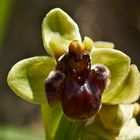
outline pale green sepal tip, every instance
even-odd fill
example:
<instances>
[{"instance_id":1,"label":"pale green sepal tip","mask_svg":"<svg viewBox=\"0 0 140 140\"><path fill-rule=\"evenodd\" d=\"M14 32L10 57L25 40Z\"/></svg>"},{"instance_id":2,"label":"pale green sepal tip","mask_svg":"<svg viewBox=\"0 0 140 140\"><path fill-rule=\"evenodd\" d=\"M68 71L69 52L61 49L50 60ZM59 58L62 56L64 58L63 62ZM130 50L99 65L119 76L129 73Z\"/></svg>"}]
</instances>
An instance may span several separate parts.
<instances>
[{"instance_id":1,"label":"pale green sepal tip","mask_svg":"<svg viewBox=\"0 0 140 140\"><path fill-rule=\"evenodd\" d=\"M60 56L68 51L68 49L70 42L74 40L78 40L81 41L81 37L79 31L79 29L77 25L70 16L61 9L60 8L56 8L52 10L51 10L46 16L43 21L42 26L42 34L44 46L48 53L53 56L55 57L59 57Z\"/></svg>"},{"instance_id":2,"label":"pale green sepal tip","mask_svg":"<svg viewBox=\"0 0 140 140\"><path fill-rule=\"evenodd\" d=\"M55 65L55 61L54 58L45 56L37 56L39 57L34 57L22 60L14 65L10 71L7 78L7 81L11 89L20 97L32 103L40 104L42 103L46 103L46 99L44 87L44 81L45 79L48 75L50 71L54 69Z\"/></svg>"}]
</instances>

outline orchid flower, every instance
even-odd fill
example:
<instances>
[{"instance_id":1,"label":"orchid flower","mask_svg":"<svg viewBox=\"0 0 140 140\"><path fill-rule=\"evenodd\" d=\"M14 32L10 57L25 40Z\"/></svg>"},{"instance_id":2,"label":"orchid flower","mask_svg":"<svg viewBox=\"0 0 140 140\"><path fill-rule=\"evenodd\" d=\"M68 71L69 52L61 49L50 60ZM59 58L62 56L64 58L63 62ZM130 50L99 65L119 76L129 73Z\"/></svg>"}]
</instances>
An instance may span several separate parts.
<instances>
[{"instance_id":1,"label":"orchid flower","mask_svg":"<svg viewBox=\"0 0 140 140\"><path fill-rule=\"evenodd\" d=\"M40 105L41 107L42 116L45 128L46 140L107 140L136 140L140 139L140 128L137 123L135 117L139 112L140 108L138 103L134 103L139 99L140 93L140 75L137 66L131 63L130 57L122 52L118 50L114 49L114 44L109 42L98 41L94 42L91 38L85 36L83 41L82 39L79 30L78 26L72 19L69 15L59 8L55 8L48 13L44 19L42 25L42 31L43 43L46 50L49 56L37 56L25 59L18 62L13 66L8 75L7 81L11 89L20 97L29 102ZM45 90L45 81L53 78L51 72L56 70L58 66L58 62L61 62L64 56L69 55L70 52L79 53L78 49L83 52L87 52L90 59L90 65L94 68L99 65L105 67L106 70L109 71L109 84L102 91L100 99L101 100L97 110L91 116L85 115L84 119L76 119L69 116L69 110L74 104L69 105L65 108L64 101L65 103L66 98L61 96L58 98L51 99L51 98L47 96L54 96L49 94L49 85ZM64 88L66 93L70 88L71 93L75 87L73 85L69 88L71 82ZM80 103L80 108L84 110L86 104L82 107ZM85 63L80 61L81 62L79 68ZM71 61L67 64L73 66ZM52 105L53 100L57 102ZM65 74L66 79L69 75ZM74 67L76 63L74 60ZM69 72L69 66L67 69ZM50 85L50 91L52 90ZM82 51L82 46L84 48ZM70 94L75 94L74 92ZM76 102L76 107L78 106ZM89 84L92 86L92 83ZM96 102L93 103L96 105Z\"/></svg>"}]
</instances>

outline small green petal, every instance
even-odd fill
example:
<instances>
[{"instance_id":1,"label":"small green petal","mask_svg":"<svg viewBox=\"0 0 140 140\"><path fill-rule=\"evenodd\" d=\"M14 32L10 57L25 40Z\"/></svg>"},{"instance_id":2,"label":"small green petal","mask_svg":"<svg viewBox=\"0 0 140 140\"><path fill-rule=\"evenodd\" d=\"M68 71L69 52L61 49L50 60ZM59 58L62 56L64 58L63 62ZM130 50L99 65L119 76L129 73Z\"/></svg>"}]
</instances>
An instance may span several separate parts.
<instances>
[{"instance_id":1,"label":"small green petal","mask_svg":"<svg viewBox=\"0 0 140 140\"><path fill-rule=\"evenodd\" d=\"M47 76L51 70L53 70L55 66L55 62L53 58L52 57L40 56L38 57L34 57L26 59L23 60L15 64L10 71L7 79L8 83L11 88L17 95L26 100L32 103L38 103L36 104L45 103L46 101L46 100L44 88L44 81Z\"/></svg>"},{"instance_id":2,"label":"small green petal","mask_svg":"<svg viewBox=\"0 0 140 140\"><path fill-rule=\"evenodd\" d=\"M95 43L94 41L95 48L112 48L113 49L114 48L114 44L110 42L100 41L96 41Z\"/></svg>"},{"instance_id":3,"label":"small green petal","mask_svg":"<svg viewBox=\"0 0 140 140\"><path fill-rule=\"evenodd\" d=\"M84 38L83 44L86 51L90 52L92 49L93 48L95 48L94 43L91 38L90 38L86 36Z\"/></svg>"},{"instance_id":4,"label":"small green petal","mask_svg":"<svg viewBox=\"0 0 140 140\"><path fill-rule=\"evenodd\" d=\"M50 55L54 56L57 58L68 51L68 47L70 42L73 40L77 40L81 41L81 37L79 31L79 29L77 25L68 14L67 14L62 10L58 8L51 10L46 16L43 21L42 26L42 33L44 46L47 51Z\"/></svg>"},{"instance_id":5,"label":"small green petal","mask_svg":"<svg viewBox=\"0 0 140 140\"><path fill-rule=\"evenodd\" d=\"M115 93L121 89L122 88L122 84L126 77L127 77L130 67L130 58L126 55L120 51L114 49L106 48L102 48L98 49L93 49L91 53L91 60L92 64L102 64L108 67L110 71L110 81L111 81L108 87L105 91L103 95L103 103L111 104L115 104L114 100L110 100L110 98L114 99L114 95L116 99ZM122 102L125 101L125 97L123 100L120 99Z\"/></svg>"}]
</instances>

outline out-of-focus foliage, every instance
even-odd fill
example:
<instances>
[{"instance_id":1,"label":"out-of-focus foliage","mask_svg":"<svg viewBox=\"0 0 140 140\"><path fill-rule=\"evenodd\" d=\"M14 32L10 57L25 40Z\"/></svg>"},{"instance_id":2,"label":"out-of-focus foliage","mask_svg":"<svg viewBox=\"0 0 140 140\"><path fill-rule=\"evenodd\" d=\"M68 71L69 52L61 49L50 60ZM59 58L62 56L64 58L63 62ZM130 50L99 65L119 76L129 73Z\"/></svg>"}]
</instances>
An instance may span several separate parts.
<instances>
[{"instance_id":1,"label":"out-of-focus foliage","mask_svg":"<svg viewBox=\"0 0 140 140\"><path fill-rule=\"evenodd\" d=\"M13 1L14 0L0 0L0 48L2 45L2 43L5 32L6 26L8 22L7 22L9 17L11 8Z\"/></svg>"},{"instance_id":2,"label":"out-of-focus foliage","mask_svg":"<svg viewBox=\"0 0 140 140\"><path fill-rule=\"evenodd\" d=\"M44 138L44 134L41 132L36 132L35 130L35 132L32 130L28 128L16 128L4 126L0 126L0 140L43 140Z\"/></svg>"}]
</instances>

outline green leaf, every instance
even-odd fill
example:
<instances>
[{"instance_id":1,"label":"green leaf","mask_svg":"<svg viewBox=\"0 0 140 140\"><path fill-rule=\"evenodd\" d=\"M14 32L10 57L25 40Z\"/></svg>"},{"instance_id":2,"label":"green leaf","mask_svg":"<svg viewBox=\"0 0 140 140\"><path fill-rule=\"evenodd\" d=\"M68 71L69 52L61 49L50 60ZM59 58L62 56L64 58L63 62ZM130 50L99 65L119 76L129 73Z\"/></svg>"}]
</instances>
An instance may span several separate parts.
<instances>
[{"instance_id":1,"label":"green leaf","mask_svg":"<svg viewBox=\"0 0 140 140\"><path fill-rule=\"evenodd\" d=\"M52 57L42 56L37 56L39 57L34 57L22 60L13 66L8 75L7 81L12 90L19 96L28 101L32 103L38 103L36 104L45 103L46 101L46 100L44 88L44 81L45 79L48 75L50 71L54 69L55 65L55 62L53 58Z\"/></svg>"},{"instance_id":2,"label":"green leaf","mask_svg":"<svg viewBox=\"0 0 140 140\"><path fill-rule=\"evenodd\" d=\"M81 37L79 31L79 29L77 25L71 18L71 17L62 10L58 8L51 10L46 16L43 21L42 26L42 33L44 46L48 53L53 56L57 57L57 58L68 51L68 47L70 42L73 40L77 40L81 41Z\"/></svg>"},{"instance_id":3,"label":"green leaf","mask_svg":"<svg viewBox=\"0 0 140 140\"><path fill-rule=\"evenodd\" d=\"M44 134L42 130L40 132L40 129L37 129L37 130L33 128L26 128L25 126L19 127L15 127L7 126L3 125L5 126L0 125L0 140L44 140Z\"/></svg>"},{"instance_id":4,"label":"green leaf","mask_svg":"<svg viewBox=\"0 0 140 140\"><path fill-rule=\"evenodd\" d=\"M8 23L10 15L11 15L11 9L13 8L14 0L0 0L0 48L1 48L5 33Z\"/></svg>"},{"instance_id":5,"label":"green leaf","mask_svg":"<svg viewBox=\"0 0 140 140\"><path fill-rule=\"evenodd\" d=\"M106 48L102 48L98 49L93 49L91 53L91 57L92 65L95 64L102 64L108 67L110 71L110 81L111 81L108 87L103 94L103 103L112 104L119 104L113 101L117 99L116 93L116 91L119 95L118 91L124 86L122 84L126 77L127 77L130 67L130 58L126 55L120 51L114 49ZM122 101L119 97L118 100L118 101L121 100L120 104L121 103L125 102L126 99L124 97ZM109 99L111 98L112 100ZM115 99L114 97L115 95Z\"/></svg>"},{"instance_id":6,"label":"green leaf","mask_svg":"<svg viewBox=\"0 0 140 140\"><path fill-rule=\"evenodd\" d=\"M113 96L108 96L107 101L110 103L114 104L118 104L123 102L124 103L131 103L136 101L136 99L137 101L140 95L140 76L137 66L133 64L133 65L130 66L130 70L128 75L122 84L122 86L118 91L114 92Z\"/></svg>"},{"instance_id":7,"label":"green leaf","mask_svg":"<svg viewBox=\"0 0 140 140\"><path fill-rule=\"evenodd\" d=\"M60 104L55 105L54 107L50 108L48 104L42 104L41 107L42 111L42 115L45 126L46 138L48 140L79 140L80 136L82 132L86 122L82 121L73 121L69 119L64 115Z\"/></svg>"},{"instance_id":8,"label":"green leaf","mask_svg":"<svg viewBox=\"0 0 140 140\"><path fill-rule=\"evenodd\" d=\"M112 48L113 49L114 48L114 44L110 42L100 41L96 41L95 43L94 41L95 48Z\"/></svg>"}]
</instances>

